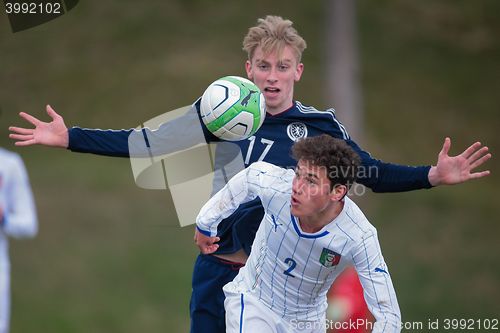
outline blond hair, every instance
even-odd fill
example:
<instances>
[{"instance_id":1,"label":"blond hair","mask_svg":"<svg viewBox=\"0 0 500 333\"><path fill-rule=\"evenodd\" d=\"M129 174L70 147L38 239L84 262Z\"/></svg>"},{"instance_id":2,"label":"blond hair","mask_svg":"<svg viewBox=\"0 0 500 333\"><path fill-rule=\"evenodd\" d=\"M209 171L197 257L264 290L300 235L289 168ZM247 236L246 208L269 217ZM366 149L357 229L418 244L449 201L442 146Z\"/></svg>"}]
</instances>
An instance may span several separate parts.
<instances>
[{"instance_id":1,"label":"blond hair","mask_svg":"<svg viewBox=\"0 0 500 333\"><path fill-rule=\"evenodd\" d=\"M290 46L295 54L297 61L300 62L302 53L306 47L306 42L298 33L296 29L292 26L293 22L289 20L286 20L279 16L275 16L267 15L264 19L260 18L256 26L249 28L249 30L243 41L243 50L248 53L248 59L251 60L257 47L262 47L262 50L265 55L276 52L280 58L285 46Z\"/></svg>"}]
</instances>

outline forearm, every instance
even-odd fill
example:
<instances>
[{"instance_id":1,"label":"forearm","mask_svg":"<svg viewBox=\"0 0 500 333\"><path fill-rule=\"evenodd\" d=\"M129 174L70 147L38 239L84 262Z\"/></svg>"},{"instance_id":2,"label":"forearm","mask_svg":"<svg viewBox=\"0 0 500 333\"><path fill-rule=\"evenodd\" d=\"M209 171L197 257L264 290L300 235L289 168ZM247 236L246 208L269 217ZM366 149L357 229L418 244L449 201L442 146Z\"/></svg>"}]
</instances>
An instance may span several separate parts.
<instances>
[{"instance_id":1,"label":"forearm","mask_svg":"<svg viewBox=\"0 0 500 333\"><path fill-rule=\"evenodd\" d=\"M129 157L128 138L133 129L123 130L111 130L87 129L76 127L74 127L68 130L69 140L68 149L74 152L89 153L106 156L123 157Z\"/></svg>"},{"instance_id":2,"label":"forearm","mask_svg":"<svg viewBox=\"0 0 500 333\"><path fill-rule=\"evenodd\" d=\"M6 185L7 195L5 205L2 209L1 219L2 219L1 227L7 235L17 238L33 237L37 233L38 227L36 211L33 197L26 172L23 164L19 161L16 169L12 170Z\"/></svg>"},{"instance_id":3,"label":"forearm","mask_svg":"<svg viewBox=\"0 0 500 333\"><path fill-rule=\"evenodd\" d=\"M375 231L367 233L362 241L359 245L358 250L353 257L353 262L364 290L364 297L371 313L376 318L372 332L400 332L401 328L401 316L399 307L395 292L389 271L384 261Z\"/></svg>"},{"instance_id":4,"label":"forearm","mask_svg":"<svg viewBox=\"0 0 500 333\"><path fill-rule=\"evenodd\" d=\"M362 163L358 173L358 178L357 182L370 188L375 192L401 192L433 187L429 181L429 172L430 166L410 166L387 163L374 158L367 152L363 150L352 140L347 140L351 146L360 156Z\"/></svg>"},{"instance_id":5,"label":"forearm","mask_svg":"<svg viewBox=\"0 0 500 333\"><path fill-rule=\"evenodd\" d=\"M166 122L157 125L158 129L151 129L147 127L139 129L106 130L96 129L86 129L74 127L69 130L69 142L68 149L75 152L91 153L100 155L120 157L136 157L140 158L145 157L159 156L183 150L194 146L198 144L207 142L207 134L200 121L195 107L188 110L185 114Z\"/></svg>"},{"instance_id":6,"label":"forearm","mask_svg":"<svg viewBox=\"0 0 500 333\"><path fill-rule=\"evenodd\" d=\"M379 193L388 192L402 192L423 189L427 189L432 187L428 177L430 166L408 166L386 163L376 160L371 160L369 161L363 161L363 167L359 175L357 182L362 184L370 188L375 192Z\"/></svg>"},{"instance_id":7,"label":"forearm","mask_svg":"<svg viewBox=\"0 0 500 333\"><path fill-rule=\"evenodd\" d=\"M259 196L262 201L266 200L265 189L270 185L270 181L277 178L275 172L277 169L282 174L285 170L265 162L256 162L251 165L237 174L218 192L203 206L197 218L197 224L198 230L207 236L214 237L217 233L217 226L223 219L229 216L242 204L250 201Z\"/></svg>"},{"instance_id":8,"label":"forearm","mask_svg":"<svg viewBox=\"0 0 500 333\"><path fill-rule=\"evenodd\" d=\"M217 235L217 226L223 219L231 215L240 205L253 199L256 197L255 193L249 192L248 181L248 169L245 169L236 175L218 192L202 207L196 221L197 227L198 230L205 235L213 237Z\"/></svg>"},{"instance_id":9,"label":"forearm","mask_svg":"<svg viewBox=\"0 0 500 333\"><path fill-rule=\"evenodd\" d=\"M35 212L34 206L26 206L23 211L18 211L7 214L4 214L1 220L0 226L4 231L7 235L16 238L30 238L35 236L38 230L36 213Z\"/></svg>"}]
</instances>

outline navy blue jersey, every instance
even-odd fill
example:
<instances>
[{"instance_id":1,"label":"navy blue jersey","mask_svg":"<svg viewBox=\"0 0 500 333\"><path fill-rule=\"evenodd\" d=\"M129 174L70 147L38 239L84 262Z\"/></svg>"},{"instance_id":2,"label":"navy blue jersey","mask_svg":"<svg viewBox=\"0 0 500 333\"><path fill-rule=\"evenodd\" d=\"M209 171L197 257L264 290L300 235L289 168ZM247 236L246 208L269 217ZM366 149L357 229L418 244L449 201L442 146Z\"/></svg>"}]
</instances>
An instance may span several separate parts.
<instances>
[{"instance_id":1,"label":"navy blue jersey","mask_svg":"<svg viewBox=\"0 0 500 333\"><path fill-rule=\"evenodd\" d=\"M258 161L265 161L281 167L294 167L296 162L291 156L291 148L294 142L305 137L326 134L344 140L360 155L364 172L357 181L377 192L399 192L431 187L428 178L429 166L412 167L386 163L373 158L350 138L345 128L336 118L333 110L321 111L296 101L291 108L276 115L267 114L262 126L255 135L246 140L234 142L240 147L245 166ZM234 253L242 247L248 254L264 212L259 199L257 199L243 205L234 213L218 225L218 234L220 238L218 254ZM69 130L69 149L73 151L92 153L110 156L129 157L129 136L135 130L99 130L74 127ZM148 141L155 140L154 147L174 146L161 143L176 141L180 146L175 149L184 149L197 143L199 137L192 142L188 140L178 140L179 136L189 132L189 126L200 123L199 100L194 105L193 111L180 118L160 126L157 133L143 128L143 135ZM209 133L203 125L205 142L215 142L219 139ZM169 151L154 152L153 153L163 154Z\"/></svg>"}]
</instances>

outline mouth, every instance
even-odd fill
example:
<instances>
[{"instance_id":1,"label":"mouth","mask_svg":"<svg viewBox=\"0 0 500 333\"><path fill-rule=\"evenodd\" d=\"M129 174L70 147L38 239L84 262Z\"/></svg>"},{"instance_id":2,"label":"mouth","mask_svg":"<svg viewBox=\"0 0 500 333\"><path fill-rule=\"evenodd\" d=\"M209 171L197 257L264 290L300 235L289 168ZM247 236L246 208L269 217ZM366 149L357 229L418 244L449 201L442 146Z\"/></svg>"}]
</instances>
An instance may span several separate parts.
<instances>
[{"instance_id":1,"label":"mouth","mask_svg":"<svg viewBox=\"0 0 500 333\"><path fill-rule=\"evenodd\" d=\"M277 95L281 90L279 88L273 87L266 87L264 90L264 92L265 94L270 96Z\"/></svg>"},{"instance_id":2,"label":"mouth","mask_svg":"<svg viewBox=\"0 0 500 333\"><path fill-rule=\"evenodd\" d=\"M291 205L295 207L296 206L300 205L300 201L298 200L293 196L291 198Z\"/></svg>"}]
</instances>

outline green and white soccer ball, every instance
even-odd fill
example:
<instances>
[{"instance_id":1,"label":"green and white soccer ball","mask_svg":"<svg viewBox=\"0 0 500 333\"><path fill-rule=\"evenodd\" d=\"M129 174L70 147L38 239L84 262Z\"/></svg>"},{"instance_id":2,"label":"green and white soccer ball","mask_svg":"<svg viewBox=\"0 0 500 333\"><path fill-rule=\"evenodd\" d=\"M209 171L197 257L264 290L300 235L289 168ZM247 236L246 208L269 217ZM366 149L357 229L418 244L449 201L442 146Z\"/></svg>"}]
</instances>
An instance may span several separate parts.
<instances>
[{"instance_id":1,"label":"green and white soccer ball","mask_svg":"<svg viewBox=\"0 0 500 333\"><path fill-rule=\"evenodd\" d=\"M205 91L201 99L200 111L201 117L208 130L221 139L231 141L236 141L243 140L253 135L261 126L265 118L266 110L264 97L259 88L252 82L244 78L236 76L227 76L213 82Z\"/></svg>"}]
</instances>

